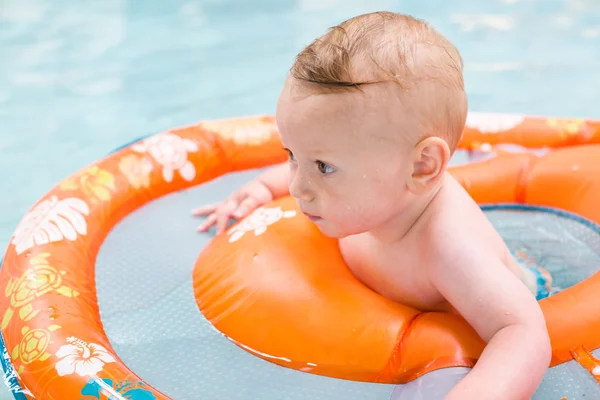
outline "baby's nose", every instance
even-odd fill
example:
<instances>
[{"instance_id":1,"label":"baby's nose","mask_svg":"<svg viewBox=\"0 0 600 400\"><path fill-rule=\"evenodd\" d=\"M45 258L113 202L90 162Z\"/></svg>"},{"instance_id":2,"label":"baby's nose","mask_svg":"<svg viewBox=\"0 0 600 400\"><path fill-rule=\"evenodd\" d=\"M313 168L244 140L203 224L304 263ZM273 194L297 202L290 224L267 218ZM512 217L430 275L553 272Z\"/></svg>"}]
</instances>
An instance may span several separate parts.
<instances>
[{"instance_id":1,"label":"baby's nose","mask_svg":"<svg viewBox=\"0 0 600 400\"><path fill-rule=\"evenodd\" d=\"M314 199L314 195L310 187L310 182L297 175L291 179L289 186L289 191L291 196L298 200L305 202L309 202Z\"/></svg>"}]
</instances>

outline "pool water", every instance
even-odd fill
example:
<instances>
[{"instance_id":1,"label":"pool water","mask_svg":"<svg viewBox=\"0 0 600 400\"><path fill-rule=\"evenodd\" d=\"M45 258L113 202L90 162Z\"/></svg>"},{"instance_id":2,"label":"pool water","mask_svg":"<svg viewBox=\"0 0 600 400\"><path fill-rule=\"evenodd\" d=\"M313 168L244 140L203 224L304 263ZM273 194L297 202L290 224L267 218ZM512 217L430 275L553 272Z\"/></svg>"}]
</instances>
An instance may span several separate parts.
<instances>
[{"instance_id":1,"label":"pool water","mask_svg":"<svg viewBox=\"0 0 600 400\"><path fill-rule=\"evenodd\" d=\"M0 245L4 250L18 221L28 208L57 182L124 143L143 135L204 119L273 112L281 85L296 53L328 27L356 14L383 9L405 12L428 20L457 44L465 61L465 75L471 110L583 117L600 117L600 3L596 0L349 0L162 0L89 0L81 3L70 0L0 0L0 168L3 172L0 187Z\"/></svg>"}]
</instances>

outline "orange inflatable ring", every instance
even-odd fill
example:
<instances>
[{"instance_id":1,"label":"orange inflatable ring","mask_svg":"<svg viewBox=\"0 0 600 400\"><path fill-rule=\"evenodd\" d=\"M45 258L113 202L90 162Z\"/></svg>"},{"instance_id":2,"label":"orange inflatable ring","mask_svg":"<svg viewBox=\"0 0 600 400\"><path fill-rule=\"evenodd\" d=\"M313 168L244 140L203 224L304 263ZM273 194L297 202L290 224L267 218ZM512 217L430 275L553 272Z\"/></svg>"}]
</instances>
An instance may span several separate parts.
<instances>
[{"instance_id":1,"label":"orange inflatable ring","mask_svg":"<svg viewBox=\"0 0 600 400\"><path fill-rule=\"evenodd\" d=\"M271 116L206 122L157 134L125 147L78 172L54 187L33 206L18 226L4 256L1 271L0 320L5 376L17 398L79 399L83 388L95 381L100 387L104 378L135 383L148 396L143 399L170 398L146 383L120 360L104 332L97 301L94 274L96 256L107 234L117 222L138 208L166 194L189 188L230 172L262 167L286 160ZM484 345L461 318L443 313L420 313L408 307L385 300L359 284L344 268L334 242L322 236L302 217L294 216L295 204L286 197L266 207L283 217L258 236L246 219L233 226L228 233L215 238L201 254L192 279L200 311L222 332L243 348L275 363L317 374L373 382L406 382L433 370L450 366L473 366ZM463 148L488 148L490 159L451 169L478 202L519 202L556 207L573 212L598 223L600 210L596 205L600 195L599 146L590 144L557 150L540 157L527 153L502 152L482 145L483 132L472 142L462 142ZM591 369L596 361L577 348L600 348L600 312L595 306L596 294L600 288L600 274L589 279L541 302L552 336L554 365L579 357ZM586 122L568 130L570 137L595 139L600 131L596 122ZM74 354L95 358L93 374L82 373L66 360ZM555 134L560 136L571 122L547 120L545 130L536 130L545 140ZM249 322L261 329L253 331L244 328ZM552 190L557 184L567 189L561 193Z\"/></svg>"},{"instance_id":2,"label":"orange inflatable ring","mask_svg":"<svg viewBox=\"0 0 600 400\"><path fill-rule=\"evenodd\" d=\"M459 147L472 149L477 147L509 143L517 144L529 148L541 148L545 147L556 148L578 145L600 143L600 121L585 119L566 119L526 116L514 114L482 113L470 113L467 118L465 129Z\"/></svg>"}]
</instances>

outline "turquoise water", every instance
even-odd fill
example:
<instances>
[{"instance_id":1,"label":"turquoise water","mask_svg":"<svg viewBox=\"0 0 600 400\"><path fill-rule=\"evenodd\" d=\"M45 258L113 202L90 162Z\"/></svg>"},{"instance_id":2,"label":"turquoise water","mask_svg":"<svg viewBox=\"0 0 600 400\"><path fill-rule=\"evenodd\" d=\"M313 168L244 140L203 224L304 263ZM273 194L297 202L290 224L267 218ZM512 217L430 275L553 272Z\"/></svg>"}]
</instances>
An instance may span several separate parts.
<instances>
[{"instance_id":1,"label":"turquoise water","mask_svg":"<svg viewBox=\"0 0 600 400\"><path fill-rule=\"evenodd\" d=\"M330 26L359 13L385 9L409 13L428 20L455 42L463 54L471 110L569 116L600 116L600 3L596 0L397 0L240 0L166 1L88 0L82 3L71 0L0 0L0 171L0 245L4 250L19 219L53 184L127 141L174 126L189 124L201 119L274 112L276 98L295 53Z\"/></svg>"}]
</instances>

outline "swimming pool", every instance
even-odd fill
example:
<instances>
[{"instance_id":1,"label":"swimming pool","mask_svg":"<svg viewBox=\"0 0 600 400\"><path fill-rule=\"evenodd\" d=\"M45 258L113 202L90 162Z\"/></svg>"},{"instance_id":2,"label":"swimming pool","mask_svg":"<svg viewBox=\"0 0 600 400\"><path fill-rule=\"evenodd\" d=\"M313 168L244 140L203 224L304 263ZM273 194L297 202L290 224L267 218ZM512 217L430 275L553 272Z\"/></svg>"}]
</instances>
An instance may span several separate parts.
<instances>
[{"instance_id":1,"label":"swimming pool","mask_svg":"<svg viewBox=\"0 0 600 400\"><path fill-rule=\"evenodd\" d=\"M88 1L86 5L60 0L49 3L36 0L3 0L0 4L0 152L0 167L4 172L1 184L0 243L5 249L12 231L25 211L56 182L122 144L140 136L203 119L273 112L279 88L296 52L327 27L358 13L383 9L406 12L429 20L456 43L464 56L467 88L472 110L597 117L600 92L600 41L600 4L592 0L569 1L547 0L462 1L320 0L272 0L148 1L143 3L123 0Z\"/></svg>"}]
</instances>

